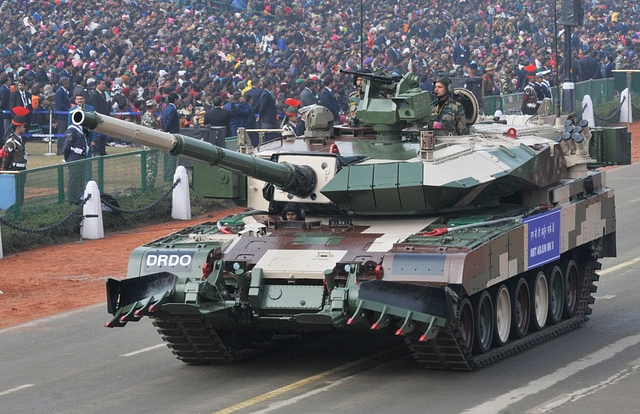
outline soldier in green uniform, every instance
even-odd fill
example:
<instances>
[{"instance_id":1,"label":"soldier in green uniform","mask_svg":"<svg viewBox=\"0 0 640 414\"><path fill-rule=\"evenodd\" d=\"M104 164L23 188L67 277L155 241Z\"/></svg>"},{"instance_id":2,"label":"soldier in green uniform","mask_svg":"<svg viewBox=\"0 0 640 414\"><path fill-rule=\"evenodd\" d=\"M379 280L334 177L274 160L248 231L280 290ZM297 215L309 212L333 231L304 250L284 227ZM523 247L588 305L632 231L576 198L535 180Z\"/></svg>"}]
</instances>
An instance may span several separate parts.
<instances>
[{"instance_id":1,"label":"soldier in green uniform","mask_svg":"<svg viewBox=\"0 0 640 414\"><path fill-rule=\"evenodd\" d=\"M144 146L144 149L148 151L146 161L146 185L148 189L153 189L155 186L157 176L158 164L158 158L159 152L150 147ZM155 112L157 109L158 105L155 100L151 99L146 101L146 111L142 118L141 122L142 126L154 129L158 129L158 121Z\"/></svg>"},{"instance_id":2,"label":"soldier in green uniform","mask_svg":"<svg viewBox=\"0 0 640 414\"><path fill-rule=\"evenodd\" d=\"M509 64L505 64L502 69L499 73L498 78L499 82L500 90L501 95L512 94L516 92L515 87L513 83L513 72L512 68Z\"/></svg>"},{"instance_id":3,"label":"soldier in green uniform","mask_svg":"<svg viewBox=\"0 0 640 414\"><path fill-rule=\"evenodd\" d=\"M364 91L362 90L364 78L361 76L356 76L354 80L354 85L356 86L356 90L350 93L349 98L349 113L347 121L348 125L352 127L355 127L359 125L359 121L357 117L357 108L361 99L363 99L364 95Z\"/></svg>"},{"instance_id":4,"label":"soldier in green uniform","mask_svg":"<svg viewBox=\"0 0 640 414\"><path fill-rule=\"evenodd\" d=\"M434 84L434 93L436 97L436 102L434 106L434 114L436 117L432 124L432 128L437 136L450 135L465 135L469 134L469 129L466 120L465 112L463 106L458 102L453 99L453 86L448 78L438 78Z\"/></svg>"},{"instance_id":5,"label":"soldier in green uniform","mask_svg":"<svg viewBox=\"0 0 640 414\"><path fill-rule=\"evenodd\" d=\"M624 46L620 45L617 49L617 57L616 57L614 62L615 66L615 70L624 70L628 69L628 63L625 54L625 50Z\"/></svg>"},{"instance_id":6,"label":"soldier in green uniform","mask_svg":"<svg viewBox=\"0 0 640 414\"><path fill-rule=\"evenodd\" d=\"M25 132L25 128L29 111L26 107L16 106L12 110L14 116L12 120L12 130L6 135L6 139L3 146L0 150L0 170L5 171L21 171L26 170L28 156L22 136ZM15 201L22 206L24 199L24 188L26 176L23 174L19 174L16 181L16 185L19 189L20 199Z\"/></svg>"}]
</instances>

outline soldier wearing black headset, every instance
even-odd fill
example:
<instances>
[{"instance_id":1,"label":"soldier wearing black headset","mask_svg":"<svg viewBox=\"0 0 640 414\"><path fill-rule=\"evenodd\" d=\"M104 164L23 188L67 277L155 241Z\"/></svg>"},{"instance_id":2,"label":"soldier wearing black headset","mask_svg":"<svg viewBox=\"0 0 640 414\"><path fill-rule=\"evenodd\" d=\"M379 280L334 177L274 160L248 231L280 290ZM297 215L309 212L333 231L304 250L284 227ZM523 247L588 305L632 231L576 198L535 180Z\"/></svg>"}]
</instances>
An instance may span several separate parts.
<instances>
[{"instance_id":1,"label":"soldier wearing black headset","mask_svg":"<svg viewBox=\"0 0 640 414\"><path fill-rule=\"evenodd\" d=\"M449 79L445 77L437 79L434 83L434 88L433 92L436 98L435 104L433 106L435 118L431 126L434 131L436 136L451 135L468 135L469 131L466 120L465 111L463 107L460 103L453 99L454 88Z\"/></svg>"}]
</instances>

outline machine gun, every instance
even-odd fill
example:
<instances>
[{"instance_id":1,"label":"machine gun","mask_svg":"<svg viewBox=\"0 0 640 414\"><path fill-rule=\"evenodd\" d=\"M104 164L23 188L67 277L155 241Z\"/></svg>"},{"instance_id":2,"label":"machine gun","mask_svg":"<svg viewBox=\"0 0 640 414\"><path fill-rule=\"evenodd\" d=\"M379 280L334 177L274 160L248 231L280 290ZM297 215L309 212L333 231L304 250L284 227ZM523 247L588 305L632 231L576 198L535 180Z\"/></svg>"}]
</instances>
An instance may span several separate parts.
<instances>
[{"instance_id":1,"label":"machine gun","mask_svg":"<svg viewBox=\"0 0 640 414\"><path fill-rule=\"evenodd\" d=\"M372 73L359 72L340 69L340 72L358 77L362 77L364 79L368 79L368 80L385 84L391 84L395 82L399 82L403 77L399 75L392 75L388 76L384 75L380 75Z\"/></svg>"}]
</instances>

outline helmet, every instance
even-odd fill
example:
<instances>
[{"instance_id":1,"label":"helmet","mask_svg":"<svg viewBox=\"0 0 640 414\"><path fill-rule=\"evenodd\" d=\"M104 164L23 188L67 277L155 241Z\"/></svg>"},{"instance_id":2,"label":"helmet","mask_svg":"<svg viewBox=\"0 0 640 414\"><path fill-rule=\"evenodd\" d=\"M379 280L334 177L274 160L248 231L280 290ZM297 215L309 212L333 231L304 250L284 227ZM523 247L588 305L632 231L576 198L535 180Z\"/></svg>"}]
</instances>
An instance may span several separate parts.
<instances>
[{"instance_id":1,"label":"helmet","mask_svg":"<svg viewBox=\"0 0 640 414\"><path fill-rule=\"evenodd\" d=\"M446 91L449 96L452 96L454 92L454 88L449 78L447 77L438 77L434 82L434 86L435 88L435 83L442 83L444 86Z\"/></svg>"},{"instance_id":2,"label":"helmet","mask_svg":"<svg viewBox=\"0 0 640 414\"><path fill-rule=\"evenodd\" d=\"M304 220L305 216L304 211L298 204L294 203L286 203L282 210L282 219L286 221L286 216L287 212L292 212L296 213L296 220Z\"/></svg>"}]
</instances>

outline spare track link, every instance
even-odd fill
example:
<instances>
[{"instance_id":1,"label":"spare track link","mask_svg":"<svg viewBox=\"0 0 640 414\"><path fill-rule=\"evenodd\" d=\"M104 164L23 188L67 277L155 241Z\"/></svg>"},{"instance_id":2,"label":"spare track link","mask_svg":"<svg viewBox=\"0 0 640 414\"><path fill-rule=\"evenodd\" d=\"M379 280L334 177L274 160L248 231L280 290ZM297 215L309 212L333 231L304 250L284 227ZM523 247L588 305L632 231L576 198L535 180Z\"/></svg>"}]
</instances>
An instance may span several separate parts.
<instances>
[{"instance_id":1,"label":"spare track link","mask_svg":"<svg viewBox=\"0 0 640 414\"><path fill-rule=\"evenodd\" d=\"M454 324L448 323L445 327L441 328L435 338L424 342L419 342L419 336L414 334L408 336L405 340L416 361L427 369L447 369L472 371L483 367L555 337L580 326L587 321L592 310L589 305L595 303L592 294L597 289L593 284L600 277L594 272L600 269L601 265L593 256L589 256L588 260L582 269L584 274L576 316L529 335L519 340L512 341L501 347L481 355L473 356L470 351L465 345L457 322Z\"/></svg>"},{"instance_id":2,"label":"spare track link","mask_svg":"<svg viewBox=\"0 0 640 414\"><path fill-rule=\"evenodd\" d=\"M195 365L201 364L222 365L230 364L255 354L253 349L232 350L220 337L211 324L197 315L181 315L177 316L171 316L155 317L154 325L176 357L185 363Z\"/></svg>"}]
</instances>

